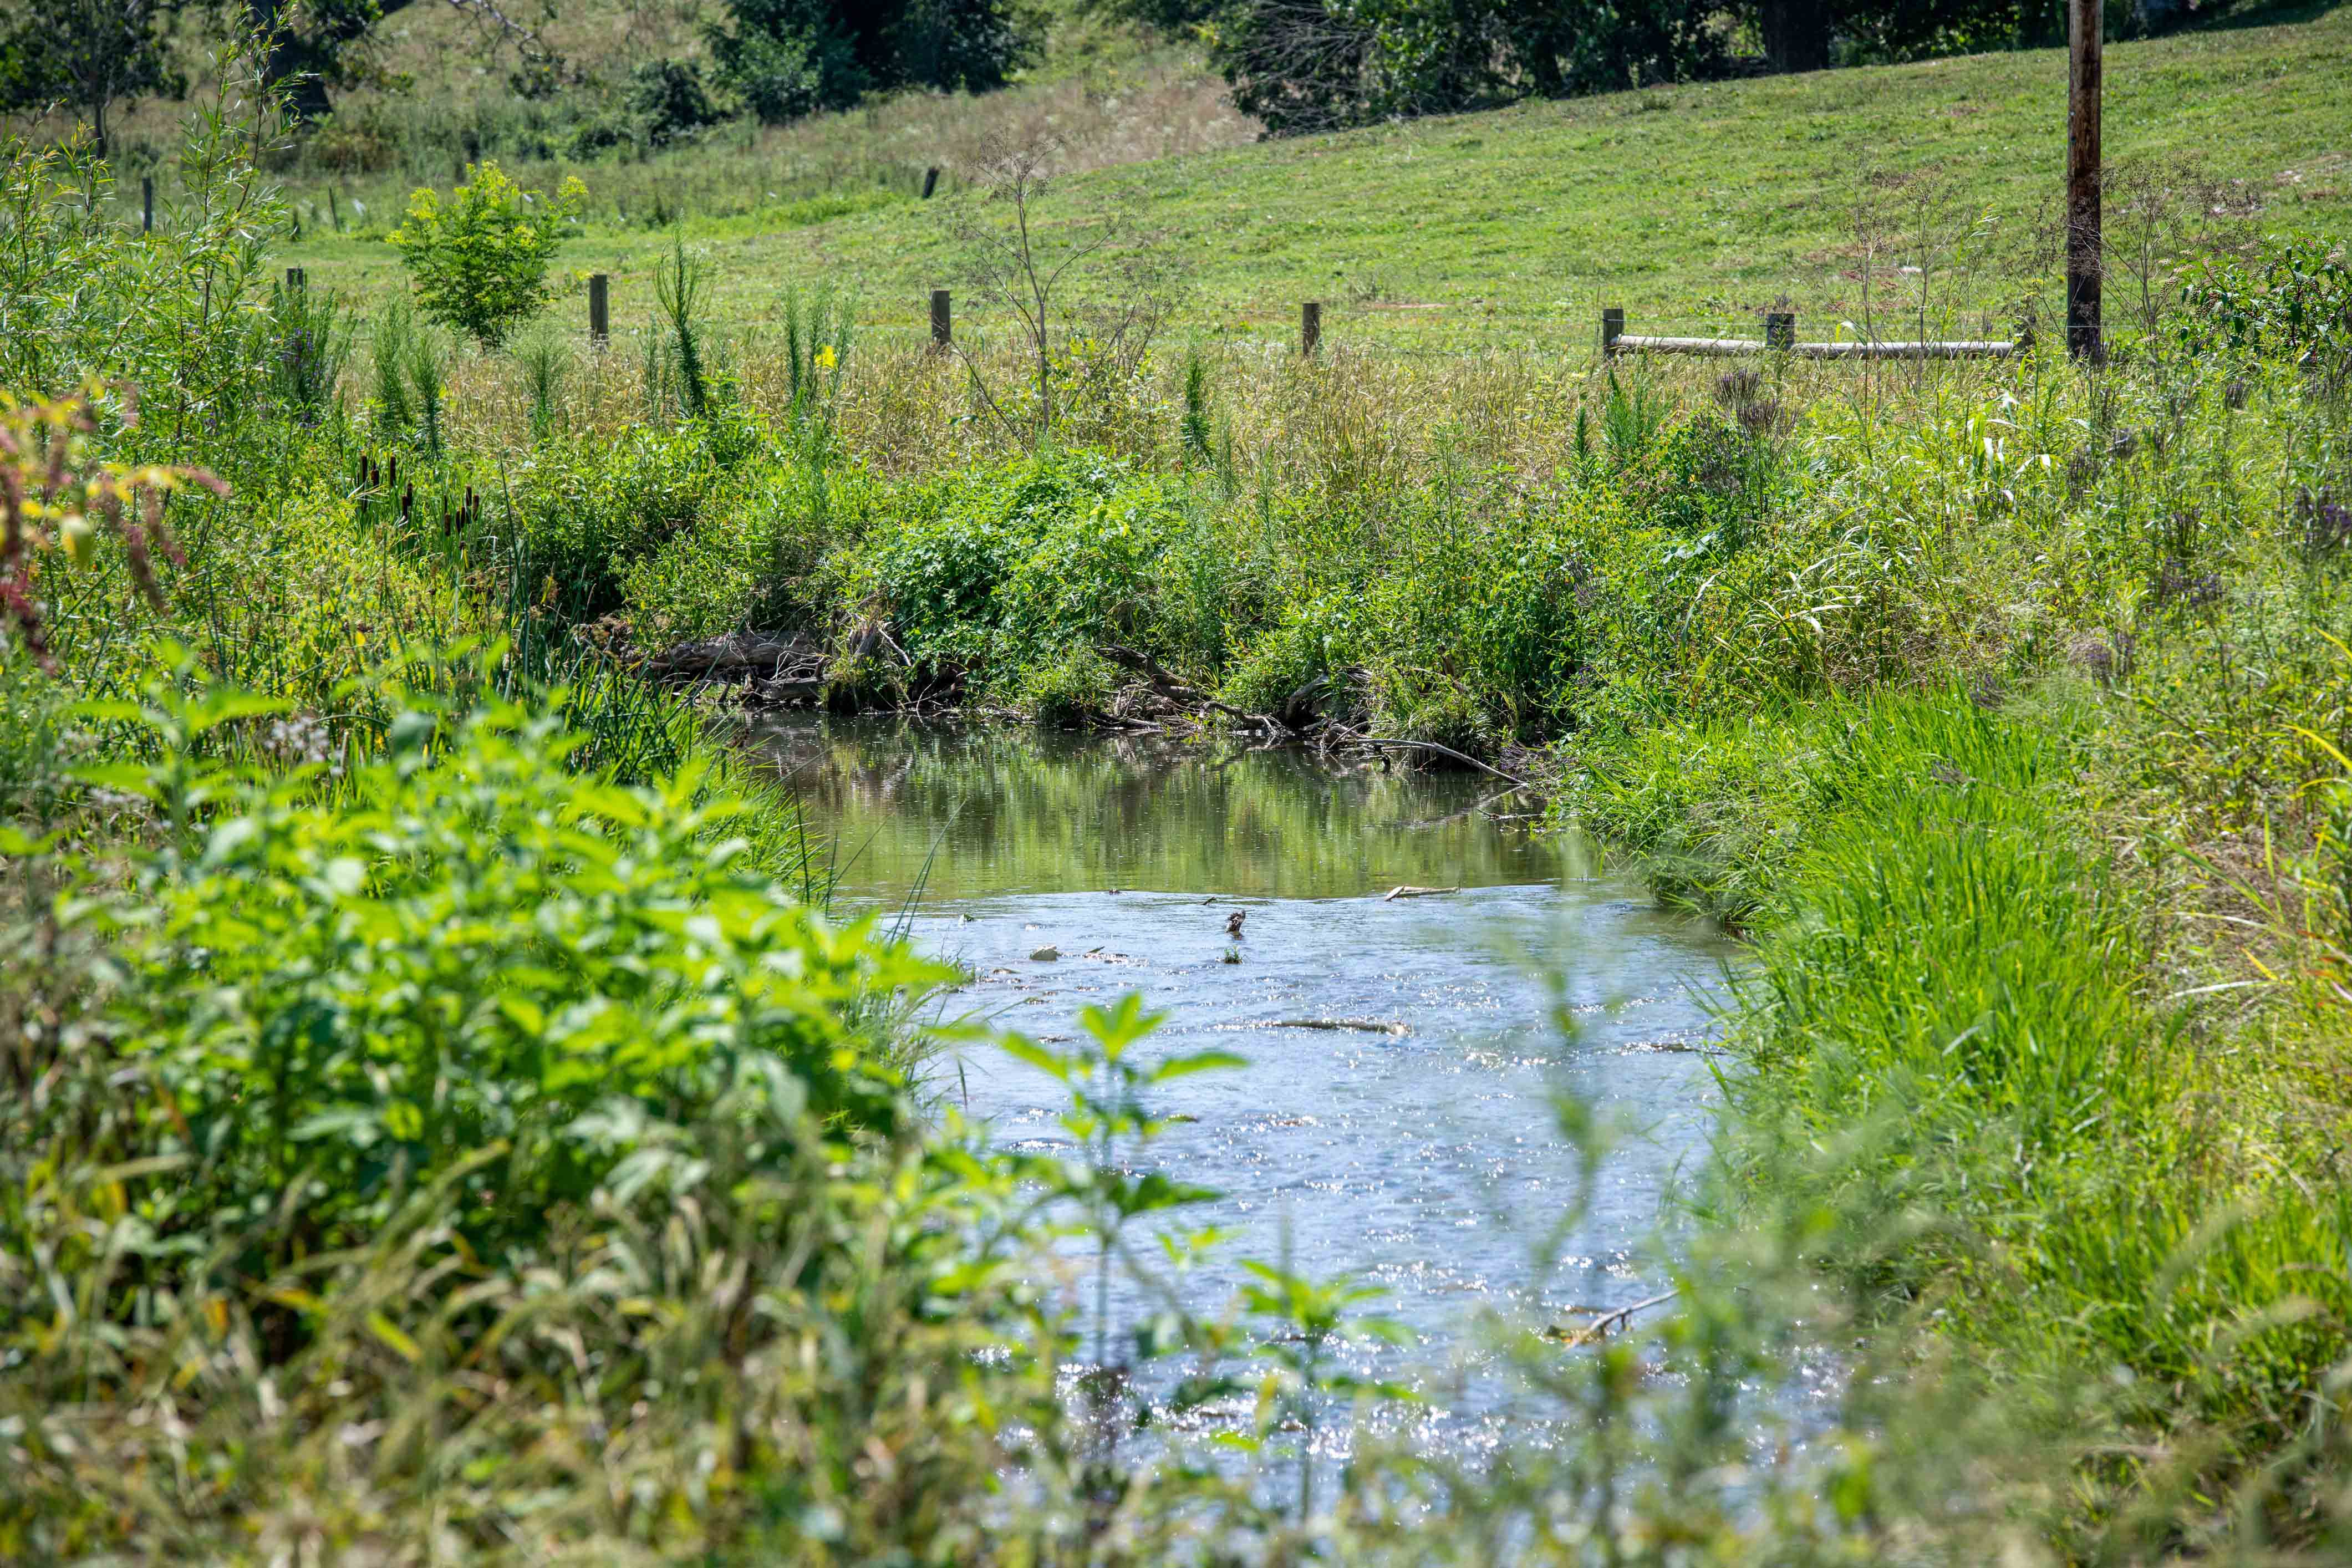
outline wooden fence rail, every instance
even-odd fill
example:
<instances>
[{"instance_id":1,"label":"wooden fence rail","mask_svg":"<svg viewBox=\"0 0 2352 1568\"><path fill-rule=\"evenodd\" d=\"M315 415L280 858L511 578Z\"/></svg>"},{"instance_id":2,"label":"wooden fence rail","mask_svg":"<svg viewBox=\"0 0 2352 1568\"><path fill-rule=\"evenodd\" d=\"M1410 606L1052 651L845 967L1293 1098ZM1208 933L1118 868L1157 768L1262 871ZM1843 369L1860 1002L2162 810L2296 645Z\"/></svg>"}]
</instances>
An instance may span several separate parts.
<instances>
[{"instance_id":1,"label":"wooden fence rail","mask_svg":"<svg viewBox=\"0 0 2352 1568\"><path fill-rule=\"evenodd\" d=\"M1624 311L1612 307L1601 313L1601 348L1606 356L1637 353L1734 357L1785 353L1799 358L1827 360L1868 359L1906 360L2012 357L2029 351L2032 342L2031 331L2021 329L2014 340L1957 340L1797 342L1793 312L1767 312L1764 339L1678 337L1624 332Z\"/></svg>"}]
</instances>

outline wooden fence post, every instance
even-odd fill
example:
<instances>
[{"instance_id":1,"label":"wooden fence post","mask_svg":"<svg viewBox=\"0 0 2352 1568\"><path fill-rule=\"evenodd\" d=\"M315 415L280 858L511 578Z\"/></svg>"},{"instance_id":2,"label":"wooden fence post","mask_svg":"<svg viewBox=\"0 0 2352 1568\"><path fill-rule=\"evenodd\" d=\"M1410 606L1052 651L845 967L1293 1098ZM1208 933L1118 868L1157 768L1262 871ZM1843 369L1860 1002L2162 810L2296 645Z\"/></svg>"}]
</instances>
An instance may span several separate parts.
<instances>
[{"instance_id":1,"label":"wooden fence post","mask_svg":"<svg viewBox=\"0 0 2352 1568\"><path fill-rule=\"evenodd\" d=\"M1791 311L1772 311L1765 313L1765 341L1768 350L1781 351L1793 351L1796 342L1795 314Z\"/></svg>"},{"instance_id":2,"label":"wooden fence post","mask_svg":"<svg viewBox=\"0 0 2352 1568\"><path fill-rule=\"evenodd\" d=\"M1320 301L1307 301L1301 304L1300 331L1300 353L1303 357L1313 357L1318 352L1320 333Z\"/></svg>"},{"instance_id":3,"label":"wooden fence post","mask_svg":"<svg viewBox=\"0 0 2352 1568\"><path fill-rule=\"evenodd\" d=\"M289 292L300 292L306 288L306 276L304 268L298 267L289 267L286 272L285 278L286 287Z\"/></svg>"},{"instance_id":4,"label":"wooden fence post","mask_svg":"<svg viewBox=\"0 0 2352 1568\"><path fill-rule=\"evenodd\" d=\"M1618 342L1624 333L1625 311L1621 308L1612 307L1602 310L1601 333L1602 353L1612 356L1618 350Z\"/></svg>"},{"instance_id":5,"label":"wooden fence post","mask_svg":"<svg viewBox=\"0 0 2352 1568\"><path fill-rule=\"evenodd\" d=\"M2072 356L2096 363L2103 358L2100 275L2101 255L2101 128L2103 0L2069 0L2071 26L2067 207L2067 343Z\"/></svg>"},{"instance_id":6,"label":"wooden fence post","mask_svg":"<svg viewBox=\"0 0 2352 1568\"><path fill-rule=\"evenodd\" d=\"M940 171L938 166L927 167L921 188L921 199L929 200L934 193Z\"/></svg>"},{"instance_id":7,"label":"wooden fence post","mask_svg":"<svg viewBox=\"0 0 2352 1568\"><path fill-rule=\"evenodd\" d=\"M589 278L589 339L593 347L603 348L609 343L609 304L607 274L594 274Z\"/></svg>"},{"instance_id":8,"label":"wooden fence post","mask_svg":"<svg viewBox=\"0 0 2352 1568\"><path fill-rule=\"evenodd\" d=\"M154 200L154 183L152 176L142 176L142 234L152 232L153 226Z\"/></svg>"},{"instance_id":9,"label":"wooden fence post","mask_svg":"<svg viewBox=\"0 0 2352 1568\"><path fill-rule=\"evenodd\" d=\"M952 346L951 291L944 288L931 290L929 314L931 350L934 353L946 353Z\"/></svg>"}]
</instances>

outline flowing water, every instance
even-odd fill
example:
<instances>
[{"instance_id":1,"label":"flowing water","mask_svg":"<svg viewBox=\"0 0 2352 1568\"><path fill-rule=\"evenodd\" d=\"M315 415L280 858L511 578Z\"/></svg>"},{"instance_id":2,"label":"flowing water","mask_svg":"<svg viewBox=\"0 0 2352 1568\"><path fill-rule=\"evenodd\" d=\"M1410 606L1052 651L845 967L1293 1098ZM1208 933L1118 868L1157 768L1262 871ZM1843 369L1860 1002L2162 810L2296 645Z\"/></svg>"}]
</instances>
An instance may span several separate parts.
<instances>
[{"instance_id":1,"label":"flowing water","mask_svg":"<svg viewBox=\"0 0 2352 1568\"><path fill-rule=\"evenodd\" d=\"M1477 1307L1517 1308L1568 1320L1575 1308L1622 1308L1654 1293L1640 1256L1666 1183L1701 1152L1714 1096L1702 998L1730 951L1709 929L1655 909L1631 879L1597 872L1578 847L1535 832L1525 805L1485 774L1328 768L1305 754L1013 731L924 729L888 721L793 720L759 733L819 837L835 845L841 902L899 910L917 943L973 974L947 1006L1052 1044L1071 1038L1079 1009L1136 991L1169 1020L1144 1052L1235 1051L1249 1066L1173 1079L1155 1091L1159 1109L1182 1118L1154 1148L1157 1167L1223 1194L1181 1217L1230 1232L1213 1261L1181 1284L1189 1307L1216 1312L1254 1256L1318 1277L1349 1271L1388 1293L1366 1308L1408 1327L1418 1366L1455 1360ZM1064 1150L1059 1083L997 1049L978 1045L936 1063L934 1086L1014 1147ZM1585 1189L1555 1110L1564 1093L1617 1122L1622 1134ZM1113 1318L1129 1322L1147 1302L1123 1284ZM1454 1418L1476 1422L1483 1395L1456 1392ZM1460 890L1389 900L1398 886Z\"/></svg>"}]
</instances>

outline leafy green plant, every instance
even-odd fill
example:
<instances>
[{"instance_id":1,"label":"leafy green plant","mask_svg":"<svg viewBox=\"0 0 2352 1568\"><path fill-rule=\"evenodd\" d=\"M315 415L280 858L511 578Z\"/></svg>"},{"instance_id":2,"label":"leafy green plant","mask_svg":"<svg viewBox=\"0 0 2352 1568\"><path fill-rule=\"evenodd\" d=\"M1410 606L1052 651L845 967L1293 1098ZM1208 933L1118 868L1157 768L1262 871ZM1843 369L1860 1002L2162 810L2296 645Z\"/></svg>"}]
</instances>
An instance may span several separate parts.
<instances>
[{"instance_id":1,"label":"leafy green plant","mask_svg":"<svg viewBox=\"0 0 2352 1568\"><path fill-rule=\"evenodd\" d=\"M545 443L557 432L565 380L572 368L569 343L551 332L537 332L519 347L516 353L529 402L529 422L534 442Z\"/></svg>"},{"instance_id":2,"label":"leafy green plant","mask_svg":"<svg viewBox=\"0 0 2352 1568\"><path fill-rule=\"evenodd\" d=\"M1349 1315L1349 1309L1386 1294L1381 1288L1358 1284L1346 1276L1320 1280L1274 1265L1246 1259L1243 1265L1255 1279L1242 1288L1246 1310L1268 1328L1253 1354L1276 1370L1259 1385L1254 1433L1261 1445L1276 1427L1290 1426L1300 1434L1297 1445L1298 1487L1295 1518L1302 1529L1314 1518L1317 1442L1328 1400L1335 1394L1409 1404L1415 1396L1402 1384L1366 1379L1328 1365L1329 1353L1345 1323L1347 1335L1403 1343L1409 1336L1402 1326L1385 1320Z\"/></svg>"},{"instance_id":3,"label":"leafy green plant","mask_svg":"<svg viewBox=\"0 0 2352 1568\"><path fill-rule=\"evenodd\" d=\"M163 1228L262 1226L280 1213L276 1258L357 1242L460 1165L481 1185L457 1223L472 1246L489 1254L538 1239L551 1205L584 1201L635 1149L614 1119L586 1120L617 1099L688 1118L751 1083L821 1121L887 1131L898 1116L898 1080L885 1059L853 1046L848 1023L867 995L934 983L938 969L827 924L741 863L744 844L726 830L740 804L704 796L705 774L689 767L653 788L607 785L563 765L577 744L553 720L499 704L458 713L411 700L391 723L389 753L342 772L331 802L314 797L311 773L275 779L246 773L194 750L208 733L269 715L277 705L221 691L184 698L161 686L142 704L97 706L90 717L143 728L161 750L156 762L105 768L91 777L143 800L172 830L139 874L140 903L110 910L132 978L115 1016L172 1106L146 1134L181 1170L148 1218ZM594 929L593 945L551 941L550 931Z\"/></svg>"},{"instance_id":4,"label":"leafy green plant","mask_svg":"<svg viewBox=\"0 0 2352 1568\"><path fill-rule=\"evenodd\" d=\"M267 363L274 398L292 423L307 426L319 424L331 410L343 370L351 356L356 327L343 300L331 293L273 285L270 313L276 340Z\"/></svg>"},{"instance_id":5,"label":"leafy green plant","mask_svg":"<svg viewBox=\"0 0 2352 1568\"><path fill-rule=\"evenodd\" d=\"M1231 1052L1205 1051L1145 1064L1129 1054L1165 1020L1144 1012L1141 997L1129 994L1109 1010L1089 1005L1078 1016L1084 1037L1066 1052L1018 1035L1003 1036L1000 1043L1009 1055L1055 1078L1068 1092L1069 1103L1057 1119L1076 1147L1077 1159L1039 1167L1055 1192L1080 1207L1095 1250L1094 1361L1098 1369L1111 1366L1109 1289L1113 1259L1134 1261L1125 1233L1140 1217L1202 1202L1214 1194L1211 1189L1173 1180L1160 1172L1137 1169L1143 1152L1172 1122L1150 1110L1143 1096L1150 1088L1192 1073L1241 1067L1244 1060Z\"/></svg>"},{"instance_id":6,"label":"leafy green plant","mask_svg":"<svg viewBox=\"0 0 2352 1568\"><path fill-rule=\"evenodd\" d=\"M374 324L370 348L373 375L372 424L380 440L413 444L428 457L439 457L444 446L444 405L446 380L442 346L430 328L419 323L405 301L395 300L388 304Z\"/></svg>"},{"instance_id":7,"label":"leafy green plant","mask_svg":"<svg viewBox=\"0 0 2352 1568\"><path fill-rule=\"evenodd\" d=\"M0 627L22 638L36 658L54 668L36 586L41 555L55 551L78 568L93 565L102 533L120 541L131 581L150 603L161 608L164 600L152 557L158 552L183 568L188 561L163 518L163 502L173 491L194 485L226 496L229 487L205 469L120 461L99 455L101 417L119 431L135 429L139 420L134 396L92 388L75 397L18 404L0 392Z\"/></svg>"},{"instance_id":8,"label":"leafy green plant","mask_svg":"<svg viewBox=\"0 0 2352 1568\"><path fill-rule=\"evenodd\" d=\"M520 190L491 161L474 166L469 182L457 189L446 205L430 186L413 192L403 225L389 237L407 267L419 304L427 318L472 336L486 348L498 346L523 321L538 311L554 293L546 278L560 240L577 220L585 204L586 191L575 176L568 178L553 197Z\"/></svg>"},{"instance_id":9,"label":"leafy green plant","mask_svg":"<svg viewBox=\"0 0 2352 1568\"><path fill-rule=\"evenodd\" d=\"M666 383L672 374L680 407L688 417L701 418L711 407L712 386L707 352L708 342L701 314L707 301L709 277L702 260L687 252L682 229L674 236L672 255L656 268L656 296L667 331L660 343L666 356L660 363ZM648 354L656 353L649 343Z\"/></svg>"},{"instance_id":10,"label":"leafy green plant","mask_svg":"<svg viewBox=\"0 0 2352 1568\"><path fill-rule=\"evenodd\" d=\"M1197 348L1188 352L1185 361L1182 389L1183 411L1179 428L1180 446L1189 458L1205 464L1212 460L1206 368Z\"/></svg>"},{"instance_id":11,"label":"leafy green plant","mask_svg":"<svg viewBox=\"0 0 2352 1568\"><path fill-rule=\"evenodd\" d=\"M854 309L850 301L836 299L829 289L821 288L804 299L798 289L788 289L783 295L785 368L787 382L786 416L790 428L801 438L803 461L821 469L831 456L831 441L853 339Z\"/></svg>"}]
</instances>

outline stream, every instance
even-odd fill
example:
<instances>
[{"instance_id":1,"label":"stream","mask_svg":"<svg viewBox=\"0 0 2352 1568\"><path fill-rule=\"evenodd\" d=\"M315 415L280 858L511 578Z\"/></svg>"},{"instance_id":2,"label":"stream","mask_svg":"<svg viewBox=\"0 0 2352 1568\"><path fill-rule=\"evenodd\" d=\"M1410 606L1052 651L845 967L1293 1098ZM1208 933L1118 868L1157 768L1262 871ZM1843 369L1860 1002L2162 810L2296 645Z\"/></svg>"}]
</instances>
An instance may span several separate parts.
<instances>
[{"instance_id":1,"label":"stream","mask_svg":"<svg viewBox=\"0 0 2352 1568\"><path fill-rule=\"evenodd\" d=\"M1348 1272L1386 1292L1362 1308L1410 1330L1405 1347L1350 1351L1361 1372L1454 1380L1429 1421L1474 1448L1507 1417L1506 1396L1480 1384L1467 1329L1482 1306L1572 1322L1575 1310L1624 1308L1660 1289L1640 1259L1667 1183L1702 1158L1714 1100L1703 999L1733 948L1710 928L1656 909L1634 879L1601 872L1580 846L1545 834L1493 777L1368 765L1339 772L1297 751L795 717L754 734L834 856L840 906L891 910L919 946L973 974L945 1006L1055 1046L1072 1039L1079 1009L1136 991L1168 1021L1139 1050L1151 1054L1232 1050L1248 1066L1175 1079L1154 1090L1155 1108L1181 1118L1152 1148L1154 1166L1223 1194L1175 1217L1229 1233L1216 1255L1180 1285L1189 1308L1217 1313L1256 1257L1318 1278ZM932 1088L1014 1148L1062 1151L1062 1087L1046 1074L982 1044L936 1060ZM1558 1095L1579 1099L1619 1131L1590 1191L1558 1127ZM1114 1295L1114 1322L1136 1322L1150 1303L1126 1281ZM1390 900L1398 886L1461 890Z\"/></svg>"}]
</instances>

